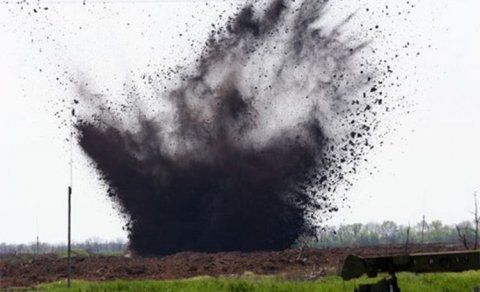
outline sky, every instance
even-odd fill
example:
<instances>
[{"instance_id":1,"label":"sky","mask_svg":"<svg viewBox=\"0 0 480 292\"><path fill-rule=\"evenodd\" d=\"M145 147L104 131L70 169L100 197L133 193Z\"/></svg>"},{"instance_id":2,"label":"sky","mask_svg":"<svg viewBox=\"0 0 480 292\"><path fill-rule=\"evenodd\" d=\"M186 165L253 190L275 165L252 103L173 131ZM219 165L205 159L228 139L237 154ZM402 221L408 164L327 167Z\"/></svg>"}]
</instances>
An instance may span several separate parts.
<instances>
[{"instance_id":1,"label":"sky","mask_svg":"<svg viewBox=\"0 0 480 292\"><path fill-rule=\"evenodd\" d=\"M104 3L68 0L60 2L36 1L29 4L0 1L0 129L2 136L0 140L0 242L17 243L33 242L38 234L42 241L57 243L66 241L67 187L70 182L70 146L68 142L69 128L62 124L66 112L55 115L77 94L69 79L87 78L100 91L113 95L122 93L124 83L135 83L143 73L154 72L163 65L172 66L191 62L207 37L212 22L223 22L243 1L108 1ZM372 45L381 52L399 48L409 41L421 54L413 58L404 58L396 65L399 75L406 76L395 94L406 96L407 110L387 117L383 144L367 154L368 161L351 180L355 183L347 193L348 203L330 220L330 224L392 220L404 224L416 224L425 215L427 220L441 220L449 225L472 218L474 192L480 189L480 62L480 20L476 14L480 7L477 0L451 1L446 0L410 1L415 6L407 16L379 15L367 19L362 13L366 7L380 10L383 5L394 5L392 1L357 0L353 1L331 1L327 22L334 23L356 11L356 24L380 25L386 38L373 38ZM105 194L106 188L81 151L73 145L73 186L72 237L75 242L93 238L110 239L127 238L121 226L125 223ZM190 47L191 39L197 45Z\"/></svg>"}]
</instances>

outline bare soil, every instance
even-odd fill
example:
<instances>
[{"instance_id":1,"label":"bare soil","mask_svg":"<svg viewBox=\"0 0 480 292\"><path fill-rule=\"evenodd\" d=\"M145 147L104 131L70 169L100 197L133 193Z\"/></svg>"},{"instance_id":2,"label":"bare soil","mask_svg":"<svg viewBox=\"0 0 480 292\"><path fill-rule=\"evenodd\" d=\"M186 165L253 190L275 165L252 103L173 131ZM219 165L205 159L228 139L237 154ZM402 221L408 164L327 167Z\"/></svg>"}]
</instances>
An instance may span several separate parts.
<instances>
[{"instance_id":1,"label":"bare soil","mask_svg":"<svg viewBox=\"0 0 480 292\"><path fill-rule=\"evenodd\" d=\"M191 252L184 252L159 258L145 258L137 257L129 258L121 256L99 256L77 257L72 258L72 278L79 279L97 281L119 279L171 279L186 278L204 275L217 276L223 275L236 276L251 272L257 274L279 275L288 279L313 279L326 275L333 275L338 273L346 256L352 254L363 256L386 255L394 255L408 253L462 250L462 246L454 245L410 245L407 252L404 245L361 247L352 247L313 249L290 249L282 251L261 251L248 253L238 252L205 253ZM16 287L32 287L40 283L62 280L67 277L67 259L52 255L28 256L17 256L6 258L0 258L0 289Z\"/></svg>"}]
</instances>

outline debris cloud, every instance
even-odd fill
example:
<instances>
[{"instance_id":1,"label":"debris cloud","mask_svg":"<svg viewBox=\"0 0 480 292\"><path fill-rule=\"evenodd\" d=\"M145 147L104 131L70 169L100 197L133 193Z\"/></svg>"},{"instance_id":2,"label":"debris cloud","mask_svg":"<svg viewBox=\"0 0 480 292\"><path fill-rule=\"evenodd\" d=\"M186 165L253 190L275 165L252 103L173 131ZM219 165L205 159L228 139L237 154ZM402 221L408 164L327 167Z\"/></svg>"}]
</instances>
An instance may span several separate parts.
<instances>
[{"instance_id":1,"label":"debris cloud","mask_svg":"<svg viewBox=\"0 0 480 292\"><path fill-rule=\"evenodd\" d=\"M182 251L228 251L279 250L289 248L301 235L314 235L320 219L338 209L334 195L337 186L347 182L344 174L354 171L365 149L370 147L368 139L375 118L373 105L378 93L361 94L362 90L373 83L374 72L365 66L360 73L361 53L367 42L342 37L342 28L349 19L328 30L319 24L328 1L304 0L299 3L276 0L263 5L251 4L245 6L220 29L213 31L192 72L177 75L181 84L165 93L157 92L156 99L147 106L136 97L120 101L117 106L110 106L103 98L79 86L81 101L77 106L77 126L79 145L90 158L109 188L108 192L126 216L131 248L141 255L164 255Z\"/></svg>"}]
</instances>

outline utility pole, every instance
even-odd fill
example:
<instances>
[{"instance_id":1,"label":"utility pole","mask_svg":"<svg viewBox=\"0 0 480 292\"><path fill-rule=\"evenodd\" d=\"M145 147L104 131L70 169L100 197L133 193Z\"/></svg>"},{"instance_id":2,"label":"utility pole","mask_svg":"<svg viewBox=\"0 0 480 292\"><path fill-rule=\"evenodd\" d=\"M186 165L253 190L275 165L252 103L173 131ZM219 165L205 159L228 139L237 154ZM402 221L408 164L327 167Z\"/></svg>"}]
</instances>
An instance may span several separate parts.
<instances>
[{"instance_id":1,"label":"utility pole","mask_svg":"<svg viewBox=\"0 0 480 292\"><path fill-rule=\"evenodd\" d=\"M73 179L73 118L75 115L75 111L73 107L73 101L72 103L71 115L70 124L70 160L69 164L70 168L70 184L68 187L68 217L67 221L68 229L67 234L68 232L67 238L68 236L67 243L67 287L70 288L71 286L71 203Z\"/></svg>"},{"instance_id":2,"label":"utility pole","mask_svg":"<svg viewBox=\"0 0 480 292\"><path fill-rule=\"evenodd\" d=\"M424 239L425 223L425 215L423 215L422 220L422 225L421 240L422 245L424 243Z\"/></svg>"},{"instance_id":3,"label":"utility pole","mask_svg":"<svg viewBox=\"0 0 480 292\"><path fill-rule=\"evenodd\" d=\"M36 254L39 255L39 237L37 234L36 241Z\"/></svg>"},{"instance_id":4,"label":"utility pole","mask_svg":"<svg viewBox=\"0 0 480 292\"><path fill-rule=\"evenodd\" d=\"M408 251L410 236L410 224L407 228L406 233L405 251L406 254Z\"/></svg>"},{"instance_id":5,"label":"utility pole","mask_svg":"<svg viewBox=\"0 0 480 292\"><path fill-rule=\"evenodd\" d=\"M475 228L474 232L475 236L474 241L474 248L475 250L478 249L479 242L479 231L480 219L478 213L478 207L477 196L477 192L475 192L474 197L474 208L475 206L474 214L475 218L474 219Z\"/></svg>"},{"instance_id":6,"label":"utility pole","mask_svg":"<svg viewBox=\"0 0 480 292\"><path fill-rule=\"evenodd\" d=\"M67 287L70 288L71 286L71 201L72 189L70 185L68 188L68 233L67 254Z\"/></svg>"}]
</instances>

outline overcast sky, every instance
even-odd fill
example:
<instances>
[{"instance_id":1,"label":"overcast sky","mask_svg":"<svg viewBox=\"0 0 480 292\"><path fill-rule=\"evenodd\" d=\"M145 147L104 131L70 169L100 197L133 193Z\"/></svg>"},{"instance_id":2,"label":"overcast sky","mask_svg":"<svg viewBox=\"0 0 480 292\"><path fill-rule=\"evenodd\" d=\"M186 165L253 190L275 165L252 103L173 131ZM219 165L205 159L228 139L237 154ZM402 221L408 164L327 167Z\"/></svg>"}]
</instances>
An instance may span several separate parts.
<instances>
[{"instance_id":1,"label":"overcast sky","mask_svg":"<svg viewBox=\"0 0 480 292\"><path fill-rule=\"evenodd\" d=\"M41 240L51 242L64 242L66 237L66 202L69 179L69 160L68 127L61 127L62 118L56 118L55 113L66 106L76 91L67 79L80 76L86 77L100 90L109 89L109 94L121 94L123 82L140 78L141 72L154 72L159 65L185 64L194 59L194 52L207 37L212 22L219 21L219 16L224 9L223 19L234 12L240 1L210 1L209 6L202 1L124 1L99 4L73 1L43 2L30 5L1 1L0 7L0 132L0 242L32 242L38 234ZM384 138L384 145L367 154L369 161L354 179L354 185L348 193L348 203L330 222L341 223L392 220L406 224L415 224L425 215L428 220L438 219L450 224L470 219L473 208L473 193L480 188L480 17L480 2L473 0L455 1L451 0L409 1L416 6L406 18L380 15L368 19L361 12L366 8L377 9L394 1L331 1L330 22L339 21L348 14L357 11L357 22L380 25L386 38L374 39L372 45L388 51L410 41L421 53L415 58L406 58L395 68L408 76L398 91L407 95L410 113L393 115L387 122L392 130ZM107 239L127 238L122 229L123 222L105 195L105 188L79 149L74 148L73 240L80 241L92 237ZM195 40L199 46L190 47L190 40Z\"/></svg>"}]
</instances>

